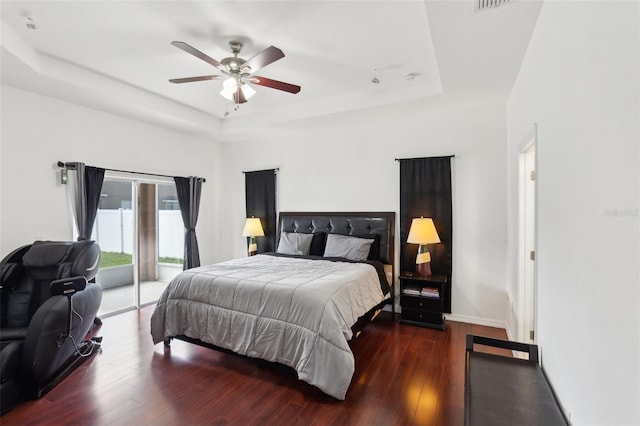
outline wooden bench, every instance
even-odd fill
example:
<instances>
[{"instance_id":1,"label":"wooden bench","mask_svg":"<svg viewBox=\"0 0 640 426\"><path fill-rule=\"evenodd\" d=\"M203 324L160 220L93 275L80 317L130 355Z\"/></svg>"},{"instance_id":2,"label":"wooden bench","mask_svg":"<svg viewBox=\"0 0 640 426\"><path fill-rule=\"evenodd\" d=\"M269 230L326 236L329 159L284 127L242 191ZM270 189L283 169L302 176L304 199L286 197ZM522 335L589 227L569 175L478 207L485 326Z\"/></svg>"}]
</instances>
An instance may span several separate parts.
<instances>
[{"instance_id":1,"label":"wooden bench","mask_svg":"<svg viewBox=\"0 0 640 426\"><path fill-rule=\"evenodd\" d=\"M550 386L539 364L537 345L509 341L472 335L466 335L465 399L465 425L471 426L528 425L568 425ZM523 359L487 353L474 350L474 344L528 353L528 359Z\"/></svg>"}]
</instances>

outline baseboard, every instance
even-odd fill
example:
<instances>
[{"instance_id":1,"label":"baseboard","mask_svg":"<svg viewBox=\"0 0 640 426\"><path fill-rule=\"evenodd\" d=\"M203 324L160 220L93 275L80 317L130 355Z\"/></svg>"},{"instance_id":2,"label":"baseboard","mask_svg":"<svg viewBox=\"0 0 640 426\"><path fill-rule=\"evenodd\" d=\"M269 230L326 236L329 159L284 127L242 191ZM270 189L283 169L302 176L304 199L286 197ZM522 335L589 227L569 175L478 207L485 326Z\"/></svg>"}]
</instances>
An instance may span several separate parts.
<instances>
[{"instance_id":1,"label":"baseboard","mask_svg":"<svg viewBox=\"0 0 640 426\"><path fill-rule=\"evenodd\" d=\"M455 314L445 314L445 319L452 321L467 323L473 324L504 329L507 329L506 325L506 321L488 319L484 318Z\"/></svg>"}]
</instances>

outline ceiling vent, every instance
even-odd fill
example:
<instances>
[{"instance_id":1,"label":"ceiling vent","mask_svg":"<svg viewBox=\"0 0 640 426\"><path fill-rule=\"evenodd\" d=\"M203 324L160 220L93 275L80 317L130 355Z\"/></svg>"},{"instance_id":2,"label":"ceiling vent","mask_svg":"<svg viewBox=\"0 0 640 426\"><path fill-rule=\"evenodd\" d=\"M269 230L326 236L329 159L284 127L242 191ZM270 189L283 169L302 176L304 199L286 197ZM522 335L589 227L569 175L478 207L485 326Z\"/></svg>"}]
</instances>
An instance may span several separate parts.
<instances>
[{"instance_id":1,"label":"ceiling vent","mask_svg":"<svg viewBox=\"0 0 640 426\"><path fill-rule=\"evenodd\" d=\"M509 0L476 0L476 9L478 10L482 10L490 8L495 7L501 6L509 3L511 1Z\"/></svg>"}]
</instances>

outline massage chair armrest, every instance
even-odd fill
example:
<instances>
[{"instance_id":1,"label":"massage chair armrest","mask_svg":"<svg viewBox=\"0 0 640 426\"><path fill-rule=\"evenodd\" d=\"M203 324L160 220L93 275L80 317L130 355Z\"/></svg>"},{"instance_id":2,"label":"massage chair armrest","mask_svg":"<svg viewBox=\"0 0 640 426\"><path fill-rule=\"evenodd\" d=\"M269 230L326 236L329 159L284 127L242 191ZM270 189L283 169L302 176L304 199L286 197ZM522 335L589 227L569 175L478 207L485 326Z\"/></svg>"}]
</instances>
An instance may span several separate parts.
<instances>
[{"instance_id":1,"label":"massage chair armrest","mask_svg":"<svg viewBox=\"0 0 640 426\"><path fill-rule=\"evenodd\" d=\"M50 292L52 296L58 295L71 296L78 292L83 291L88 283L86 277L82 276L75 276L73 277L63 278L52 281L50 285Z\"/></svg>"},{"instance_id":2,"label":"massage chair armrest","mask_svg":"<svg viewBox=\"0 0 640 426\"><path fill-rule=\"evenodd\" d=\"M34 315L29 325L24 345L21 367L23 376L30 386L38 386L46 381L56 373L76 350L76 346L82 342L92 327L94 319L100 306L102 295L102 287L96 283L90 283L84 290L72 295L73 307L70 337L66 337L69 315L69 297L61 295L53 296L40 306Z\"/></svg>"}]
</instances>

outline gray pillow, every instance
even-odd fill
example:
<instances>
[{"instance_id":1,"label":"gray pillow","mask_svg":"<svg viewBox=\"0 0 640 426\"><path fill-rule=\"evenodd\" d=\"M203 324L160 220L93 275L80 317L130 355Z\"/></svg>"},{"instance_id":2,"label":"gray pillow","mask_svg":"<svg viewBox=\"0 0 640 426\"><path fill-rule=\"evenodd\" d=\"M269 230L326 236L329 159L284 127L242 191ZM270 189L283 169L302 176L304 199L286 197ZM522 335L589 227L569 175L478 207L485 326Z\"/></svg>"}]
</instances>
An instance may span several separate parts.
<instances>
[{"instance_id":1,"label":"gray pillow","mask_svg":"<svg viewBox=\"0 0 640 426\"><path fill-rule=\"evenodd\" d=\"M314 234L282 232L276 252L281 254L300 255L308 255L309 253L311 242Z\"/></svg>"},{"instance_id":2,"label":"gray pillow","mask_svg":"<svg viewBox=\"0 0 640 426\"><path fill-rule=\"evenodd\" d=\"M367 260L371 246L375 239L368 239L356 237L333 234L328 234L324 255L324 257L340 257L356 261L362 261Z\"/></svg>"}]
</instances>

